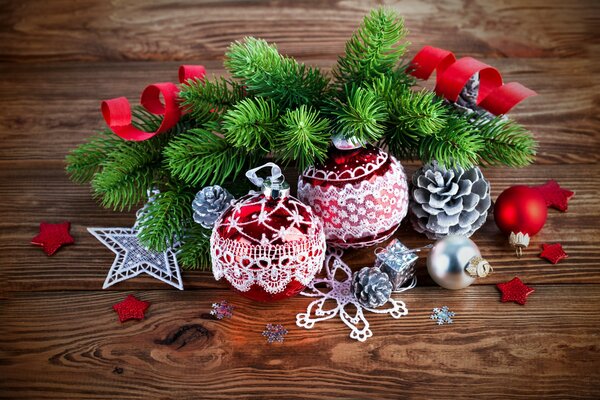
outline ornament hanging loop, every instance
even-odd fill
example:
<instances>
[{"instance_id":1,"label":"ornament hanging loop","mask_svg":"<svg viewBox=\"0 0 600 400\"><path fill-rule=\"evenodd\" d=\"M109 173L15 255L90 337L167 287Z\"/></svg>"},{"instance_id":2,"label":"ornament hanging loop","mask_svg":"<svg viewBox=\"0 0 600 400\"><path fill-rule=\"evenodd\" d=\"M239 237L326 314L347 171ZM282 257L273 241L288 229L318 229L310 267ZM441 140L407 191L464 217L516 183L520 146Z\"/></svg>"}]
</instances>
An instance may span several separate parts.
<instances>
[{"instance_id":1,"label":"ornament hanging loop","mask_svg":"<svg viewBox=\"0 0 600 400\"><path fill-rule=\"evenodd\" d=\"M271 198L275 199L288 197L290 193L289 184L285 180L280 168L277 164L270 162L263 165L247 171L246 176L253 184L261 188L264 195ZM257 172L262 169L271 167L271 175L265 179L258 176Z\"/></svg>"}]
</instances>

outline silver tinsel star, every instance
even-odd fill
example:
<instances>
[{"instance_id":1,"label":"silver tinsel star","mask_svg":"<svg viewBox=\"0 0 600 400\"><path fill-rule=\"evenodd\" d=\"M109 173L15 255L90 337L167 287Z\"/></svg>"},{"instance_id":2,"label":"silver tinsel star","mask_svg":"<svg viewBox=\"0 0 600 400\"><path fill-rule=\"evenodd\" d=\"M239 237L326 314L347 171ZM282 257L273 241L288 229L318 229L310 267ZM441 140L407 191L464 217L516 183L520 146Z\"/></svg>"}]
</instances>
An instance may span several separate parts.
<instances>
[{"instance_id":1,"label":"silver tinsel star","mask_svg":"<svg viewBox=\"0 0 600 400\"><path fill-rule=\"evenodd\" d=\"M453 323L453 319L451 318L455 316L455 312L449 311L449 309L447 306L443 306L441 309L436 307L431 311L433 311L429 319L436 320L438 325L443 325L444 323L448 324L452 324Z\"/></svg>"},{"instance_id":2,"label":"silver tinsel star","mask_svg":"<svg viewBox=\"0 0 600 400\"><path fill-rule=\"evenodd\" d=\"M137 230L133 228L88 228L88 231L107 247L117 255L103 285L104 289L114 284L145 273L183 291L182 281L174 249L169 249L161 253L151 251L142 246L137 237Z\"/></svg>"}]
</instances>

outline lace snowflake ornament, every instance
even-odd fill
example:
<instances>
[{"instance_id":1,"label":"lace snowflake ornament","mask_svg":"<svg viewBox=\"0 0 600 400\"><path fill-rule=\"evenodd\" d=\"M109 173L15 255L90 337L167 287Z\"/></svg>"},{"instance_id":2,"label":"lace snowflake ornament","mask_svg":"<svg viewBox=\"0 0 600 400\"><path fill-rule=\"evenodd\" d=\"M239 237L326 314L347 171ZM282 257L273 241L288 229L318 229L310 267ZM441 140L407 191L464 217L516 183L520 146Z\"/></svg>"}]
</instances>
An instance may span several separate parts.
<instances>
[{"instance_id":1,"label":"lace snowflake ornament","mask_svg":"<svg viewBox=\"0 0 600 400\"><path fill-rule=\"evenodd\" d=\"M376 309L365 307L358 302L351 291L352 272L348 265L342 261L343 250L339 249L329 248L326 255L325 266L326 278L315 278L300 295L317 298L308 305L306 312L297 314L296 322L299 327L311 329L319 322L331 319L337 316L351 329L350 338L363 342L373 335L364 311L380 314L388 314L396 319L408 314L408 310L404 302L390 298L387 303ZM341 280L337 279L336 274L342 276ZM336 306L328 307L333 302Z\"/></svg>"},{"instance_id":2,"label":"lace snowflake ornament","mask_svg":"<svg viewBox=\"0 0 600 400\"><path fill-rule=\"evenodd\" d=\"M183 290L183 286L175 251L172 247L164 252L156 252L149 250L142 246L137 237L137 228L88 228L88 231L113 252L116 256L103 285L103 290L117 283L139 275L145 273L178 289Z\"/></svg>"}]
</instances>

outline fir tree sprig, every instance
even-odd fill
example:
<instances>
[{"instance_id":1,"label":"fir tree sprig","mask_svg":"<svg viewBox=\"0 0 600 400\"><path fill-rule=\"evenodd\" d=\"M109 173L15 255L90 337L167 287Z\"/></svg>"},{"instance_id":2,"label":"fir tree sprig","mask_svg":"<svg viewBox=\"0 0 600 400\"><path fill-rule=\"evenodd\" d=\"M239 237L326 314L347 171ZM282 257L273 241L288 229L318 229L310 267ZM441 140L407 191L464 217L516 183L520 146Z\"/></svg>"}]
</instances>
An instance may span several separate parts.
<instances>
[{"instance_id":1,"label":"fir tree sprig","mask_svg":"<svg viewBox=\"0 0 600 400\"><path fill-rule=\"evenodd\" d=\"M274 101L258 97L253 99L245 99L239 102L224 115L222 127L227 141L235 147L245 149L249 151L261 150L265 152L269 152L273 145L274 136L277 132L277 128L279 121L279 111Z\"/></svg>"},{"instance_id":2,"label":"fir tree sprig","mask_svg":"<svg viewBox=\"0 0 600 400\"><path fill-rule=\"evenodd\" d=\"M242 85L234 81L221 77L203 80L199 79L189 80L186 84L182 85L179 94L181 101L181 106L188 112L198 125L208 121L217 119L219 116L245 97L245 91Z\"/></svg>"},{"instance_id":3,"label":"fir tree sprig","mask_svg":"<svg viewBox=\"0 0 600 400\"><path fill-rule=\"evenodd\" d=\"M319 103L322 99L322 95L328 84L329 80L317 67L308 67L291 58L280 55L275 45L269 44L263 40L247 36L243 41L232 43L227 52L224 64L234 78L239 79L249 92L255 95L272 99L282 109L297 107L303 104L314 105Z\"/></svg>"},{"instance_id":4,"label":"fir tree sprig","mask_svg":"<svg viewBox=\"0 0 600 400\"><path fill-rule=\"evenodd\" d=\"M71 151L66 157L66 170L70 177L74 182L82 184L90 182L96 173L100 171L104 162L108 158L109 154L117 148L122 141L109 130L105 130L91 137L86 143L82 144Z\"/></svg>"},{"instance_id":5,"label":"fir tree sprig","mask_svg":"<svg viewBox=\"0 0 600 400\"><path fill-rule=\"evenodd\" d=\"M471 123L477 129L479 137L483 140L483 145L479 153L480 163L493 166L504 165L511 167L523 167L531 164L534 160L536 152L537 144L530 132L521 125L511 120L503 118L500 116L490 120L482 117Z\"/></svg>"},{"instance_id":6,"label":"fir tree sprig","mask_svg":"<svg viewBox=\"0 0 600 400\"><path fill-rule=\"evenodd\" d=\"M201 227L199 224L193 224L190 228L186 230L181 246L177 252L177 259L184 269L193 270L199 269L204 270L210 268L211 263L210 256L210 231Z\"/></svg>"},{"instance_id":7,"label":"fir tree sprig","mask_svg":"<svg viewBox=\"0 0 600 400\"><path fill-rule=\"evenodd\" d=\"M336 100L332 103L331 112L335 116L334 127L335 133L343 136L347 138L354 137L365 142L375 142L379 141L384 133L384 123L388 116L385 103L373 90L361 87L346 88L345 100Z\"/></svg>"}]
</instances>

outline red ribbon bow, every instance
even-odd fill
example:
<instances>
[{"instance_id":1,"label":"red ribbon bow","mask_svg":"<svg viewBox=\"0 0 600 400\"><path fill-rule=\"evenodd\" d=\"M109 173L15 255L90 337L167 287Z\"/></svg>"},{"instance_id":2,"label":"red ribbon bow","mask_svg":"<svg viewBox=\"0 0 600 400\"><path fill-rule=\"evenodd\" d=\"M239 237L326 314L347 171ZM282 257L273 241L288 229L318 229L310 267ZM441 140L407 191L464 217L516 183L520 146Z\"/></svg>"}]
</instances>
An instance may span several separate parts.
<instances>
[{"instance_id":1,"label":"red ribbon bow","mask_svg":"<svg viewBox=\"0 0 600 400\"><path fill-rule=\"evenodd\" d=\"M480 84L476 104L495 115L505 114L517 104L529 96L537 95L534 91L516 82L503 84L501 75L498 70L471 57L465 57L457 60L453 53L447 50L426 46L415 55L407 72L420 79L428 79L433 72L437 71L435 93L451 101L455 102L465 85L474 74L479 73Z\"/></svg>"},{"instance_id":2,"label":"red ribbon bow","mask_svg":"<svg viewBox=\"0 0 600 400\"><path fill-rule=\"evenodd\" d=\"M164 82L162 83L157 83L147 86L142 93L140 103L146 110L153 114L160 115L164 115L162 122L156 131L152 132L145 132L133 126L132 121L132 115L130 103L125 97L120 97L104 101L100 104L103 116L110 129L118 136L128 141L143 141L149 139L157 134L165 132L174 126L179 120L182 114L181 110L178 103L178 94L179 90L178 86L170 82ZM198 65L182 65L179 69L179 82L184 83L193 78L203 79L206 73L204 66ZM161 101L161 94L164 101L164 105Z\"/></svg>"}]
</instances>

